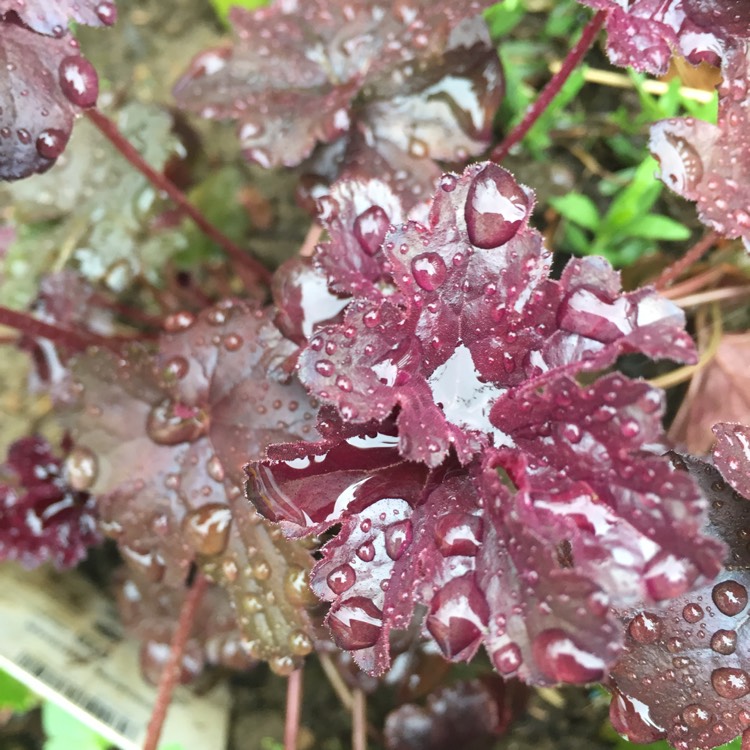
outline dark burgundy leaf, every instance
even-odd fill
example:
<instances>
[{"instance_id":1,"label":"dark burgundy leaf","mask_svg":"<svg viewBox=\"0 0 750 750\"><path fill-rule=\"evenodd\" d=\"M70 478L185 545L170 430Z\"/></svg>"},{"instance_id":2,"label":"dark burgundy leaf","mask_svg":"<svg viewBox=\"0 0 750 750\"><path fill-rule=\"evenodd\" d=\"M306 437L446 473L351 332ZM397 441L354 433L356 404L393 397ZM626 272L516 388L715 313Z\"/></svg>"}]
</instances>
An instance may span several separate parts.
<instances>
[{"instance_id":1,"label":"dark burgundy leaf","mask_svg":"<svg viewBox=\"0 0 750 750\"><path fill-rule=\"evenodd\" d=\"M589 7L608 11L607 28L609 57L614 64L660 75L667 72L674 50L694 64L706 61L715 64L723 54L726 44L737 38L750 38L750 13L744 0L665 0L658 2L651 0L635 0L624 5L618 0L578 0Z\"/></svg>"},{"instance_id":2,"label":"dark burgundy leaf","mask_svg":"<svg viewBox=\"0 0 750 750\"><path fill-rule=\"evenodd\" d=\"M750 502L725 483L716 469L696 459L685 459L690 472L699 482L710 501L710 531L730 547L724 569L710 582L676 598L667 604L623 613L627 626L625 650L612 675L614 690L612 717L614 726L635 741L644 742L666 737L677 750L707 750L727 742L750 728L750 685L747 620L750 555L747 540L750 536Z\"/></svg>"},{"instance_id":3,"label":"dark burgundy leaf","mask_svg":"<svg viewBox=\"0 0 750 750\"><path fill-rule=\"evenodd\" d=\"M429 694L425 708L412 704L402 705L386 717L385 738L387 750L452 750L457 747L472 749L486 748L492 740L506 731L515 714L525 702L525 690L516 683L507 683L495 677L458 682Z\"/></svg>"},{"instance_id":4,"label":"dark burgundy leaf","mask_svg":"<svg viewBox=\"0 0 750 750\"><path fill-rule=\"evenodd\" d=\"M747 113L750 102L750 43L738 43L729 49L722 66L723 80L720 89L718 125L690 118L670 119L655 124L651 129L650 149L660 163L661 179L674 191L686 198L697 202L699 217L702 222L728 238L742 238L746 248L750 249L750 163L747 158L750 151L750 118Z\"/></svg>"},{"instance_id":5,"label":"dark burgundy leaf","mask_svg":"<svg viewBox=\"0 0 750 750\"><path fill-rule=\"evenodd\" d=\"M682 329L683 313L648 289L621 295L618 276L601 257L571 261L559 282L548 279L549 255L543 247L541 235L526 224L534 198L507 171L493 164L471 165L461 177L446 175L432 205L428 227L413 222L387 232L382 249L369 249L356 239L357 223L366 210L353 196L340 189L323 218L333 240L321 249L316 261L327 270L331 287L359 295L350 302L340 323L318 327L299 359L300 378L322 402L334 405L348 422L384 419L397 405L402 455L438 466L452 445L464 462L485 443L504 444L505 436L488 421L492 403L503 393L533 379L545 381L583 370L596 370L611 365L621 353L638 351L654 356L693 361L692 341ZM337 272L338 261L346 252L350 257Z\"/></svg>"},{"instance_id":6,"label":"dark burgundy leaf","mask_svg":"<svg viewBox=\"0 0 750 750\"><path fill-rule=\"evenodd\" d=\"M299 6L280 3L252 12L236 9L229 14L236 33L233 47L210 50L197 56L174 90L181 105L206 117L239 120L238 134L246 156L264 166L296 165L311 153L316 143L329 143L351 132L351 142L335 146L333 152L317 157L307 170L330 181L340 172L355 177L363 160L378 162L387 181L394 183L404 199L415 200L403 187L402 167L413 163L421 177L415 187L431 192L438 174L429 158L463 161L484 148L489 137L492 119L502 94L503 80L496 54L482 21L474 17L488 3L480 0L460 4L422 0L407 4L358 0L342 6L329 0L318 0ZM372 175L373 165L368 162L364 176Z\"/></svg>"},{"instance_id":7,"label":"dark burgundy leaf","mask_svg":"<svg viewBox=\"0 0 750 750\"><path fill-rule=\"evenodd\" d=\"M111 26L117 21L117 9L115 3L110 0L0 0L0 16L11 11L16 13L27 26L40 33L57 37L62 35L71 21L92 26Z\"/></svg>"},{"instance_id":8,"label":"dark burgundy leaf","mask_svg":"<svg viewBox=\"0 0 750 750\"><path fill-rule=\"evenodd\" d=\"M716 437L716 443L713 450L714 462L724 477L736 491L745 497L750 497L750 427L736 424L721 423L714 426L713 430Z\"/></svg>"},{"instance_id":9,"label":"dark burgundy leaf","mask_svg":"<svg viewBox=\"0 0 750 750\"><path fill-rule=\"evenodd\" d=\"M81 393L82 410L72 419L78 450L90 454L93 467L86 484L98 497L103 529L116 539L126 562L148 580L181 587L193 560L213 579L226 587L233 601L251 656L269 659L277 671L288 672L302 653L311 649L305 605L311 604L306 582L311 561L306 550L267 527L242 497L243 465L248 457L261 458L268 443L319 437L314 426L316 410L301 386L284 373L283 366L296 347L283 339L266 314L241 303L226 302L204 311L196 318L184 312L167 319L168 333L160 339L157 354L132 349L123 361L102 353L81 357L74 369Z\"/></svg>"},{"instance_id":10,"label":"dark burgundy leaf","mask_svg":"<svg viewBox=\"0 0 750 750\"><path fill-rule=\"evenodd\" d=\"M145 679L156 685L170 654L173 636L187 589L170 587L129 575L120 570L116 593L119 612L126 630L142 642L140 652L141 669ZM215 586L210 586L204 594L192 623L181 666L180 682L187 683L199 676L206 664L220 665L231 669L246 670L256 662L247 653L234 612L225 591Z\"/></svg>"},{"instance_id":11,"label":"dark burgundy leaf","mask_svg":"<svg viewBox=\"0 0 750 750\"><path fill-rule=\"evenodd\" d=\"M101 538L97 530L97 519L94 499L76 483L75 471L80 456L75 450L69 455L65 463L53 453L51 446L41 437L28 437L17 441L11 446L5 463L0 466L0 559L17 561L29 568L51 561L59 568L72 567L85 557L87 548L100 542Z\"/></svg>"},{"instance_id":12,"label":"dark burgundy leaf","mask_svg":"<svg viewBox=\"0 0 750 750\"><path fill-rule=\"evenodd\" d=\"M77 42L67 34L57 38L41 36L15 23L0 20L0 67L4 70L5 83L0 94L0 179L7 180L16 179L49 169L63 151L69 139L74 117L81 109L95 105L98 92L98 80L94 68L80 53Z\"/></svg>"}]
</instances>

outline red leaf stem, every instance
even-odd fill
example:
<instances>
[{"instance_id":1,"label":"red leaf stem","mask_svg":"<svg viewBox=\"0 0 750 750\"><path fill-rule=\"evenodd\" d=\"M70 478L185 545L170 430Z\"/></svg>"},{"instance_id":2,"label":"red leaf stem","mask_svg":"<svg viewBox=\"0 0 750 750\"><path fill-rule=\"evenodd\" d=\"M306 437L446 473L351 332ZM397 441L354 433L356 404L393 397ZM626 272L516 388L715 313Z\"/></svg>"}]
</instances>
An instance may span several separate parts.
<instances>
[{"instance_id":1,"label":"red leaf stem","mask_svg":"<svg viewBox=\"0 0 750 750\"><path fill-rule=\"evenodd\" d=\"M144 742L143 750L156 750L174 689L177 683L180 672L180 665L198 607L208 585L208 579L199 572L183 604L175 632L172 641L169 659L161 675L153 711L148 725L146 738Z\"/></svg>"},{"instance_id":2,"label":"red leaf stem","mask_svg":"<svg viewBox=\"0 0 750 750\"><path fill-rule=\"evenodd\" d=\"M301 667L293 672L289 677L287 683L286 709L284 733L284 746L285 750L296 750L300 718L302 696L303 692L303 668Z\"/></svg>"},{"instance_id":3,"label":"red leaf stem","mask_svg":"<svg viewBox=\"0 0 750 750\"><path fill-rule=\"evenodd\" d=\"M521 141L534 124L549 106L575 68L578 66L603 26L607 15L606 11L599 11L589 22L584 29L579 40L566 57L560 69L548 82L535 102L530 106L523 119L505 138L493 151L490 157L492 161L501 162L515 144Z\"/></svg>"},{"instance_id":4,"label":"red leaf stem","mask_svg":"<svg viewBox=\"0 0 750 750\"><path fill-rule=\"evenodd\" d=\"M271 273L258 261L241 248L210 222L164 174L152 168L143 158L134 146L126 139L112 120L96 108L86 110L86 115L99 130L120 152L140 172L159 190L167 194L195 223L203 231L205 235L222 247L231 258L241 266L249 268L263 282L270 283Z\"/></svg>"}]
</instances>

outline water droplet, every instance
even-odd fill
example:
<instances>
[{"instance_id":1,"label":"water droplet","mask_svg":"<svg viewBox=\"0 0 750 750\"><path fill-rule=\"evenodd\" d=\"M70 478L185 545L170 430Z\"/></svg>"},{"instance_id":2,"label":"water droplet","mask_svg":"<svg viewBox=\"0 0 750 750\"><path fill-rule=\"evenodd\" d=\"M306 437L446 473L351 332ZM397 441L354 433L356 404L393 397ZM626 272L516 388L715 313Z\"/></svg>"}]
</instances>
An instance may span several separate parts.
<instances>
[{"instance_id":1,"label":"water droplet","mask_svg":"<svg viewBox=\"0 0 750 750\"><path fill-rule=\"evenodd\" d=\"M96 455L90 450L82 446L78 446L70 452L65 461L65 471L68 482L73 489L79 491L85 491L91 488L97 479L98 473L98 461Z\"/></svg>"},{"instance_id":2,"label":"water droplet","mask_svg":"<svg viewBox=\"0 0 750 750\"><path fill-rule=\"evenodd\" d=\"M442 190L446 192L454 192L457 182L457 177L452 174L444 174L441 178L439 183Z\"/></svg>"},{"instance_id":3,"label":"water droplet","mask_svg":"<svg viewBox=\"0 0 750 750\"><path fill-rule=\"evenodd\" d=\"M413 536L413 530L411 522L407 519L389 525L384 531L385 541L385 546L386 552L391 559L398 560L411 543Z\"/></svg>"},{"instance_id":4,"label":"water droplet","mask_svg":"<svg viewBox=\"0 0 750 750\"><path fill-rule=\"evenodd\" d=\"M98 97L98 79L96 71L92 64L83 57L77 55L67 57L62 60L59 67L59 81L62 92L74 105L83 108L88 108L95 105Z\"/></svg>"},{"instance_id":5,"label":"water droplet","mask_svg":"<svg viewBox=\"0 0 750 750\"><path fill-rule=\"evenodd\" d=\"M194 547L200 555L213 556L222 553L227 547L232 516L230 508L223 504L207 504L187 514L183 522L183 533L186 541Z\"/></svg>"},{"instance_id":6,"label":"water droplet","mask_svg":"<svg viewBox=\"0 0 750 750\"><path fill-rule=\"evenodd\" d=\"M638 423L634 420L627 420L622 423L620 427L620 431L623 437L628 438L632 438L637 437L640 433L640 427Z\"/></svg>"},{"instance_id":7,"label":"water droplet","mask_svg":"<svg viewBox=\"0 0 750 750\"><path fill-rule=\"evenodd\" d=\"M556 682L577 683L586 683L600 680L604 673L605 663L601 658L582 649L564 630L556 628L543 631L533 639L532 650L535 659L541 671L548 677Z\"/></svg>"},{"instance_id":8,"label":"water droplet","mask_svg":"<svg viewBox=\"0 0 750 750\"><path fill-rule=\"evenodd\" d=\"M164 329L169 333L175 333L186 330L192 326L195 321L195 317L192 313L185 311L181 311L168 316L164 321Z\"/></svg>"},{"instance_id":9,"label":"water droplet","mask_svg":"<svg viewBox=\"0 0 750 750\"><path fill-rule=\"evenodd\" d=\"M384 240L389 227L389 220L387 215L383 209L379 206L372 206L355 218L353 226L353 233L358 242L366 254L372 256L376 253L381 246Z\"/></svg>"},{"instance_id":10,"label":"water droplet","mask_svg":"<svg viewBox=\"0 0 750 750\"><path fill-rule=\"evenodd\" d=\"M283 677L287 677L293 673L297 667L297 666L293 658L287 655L277 655L270 658L268 662L270 669L276 674Z\"/></svg>"},{"instance_id":11,"label":"water droplet","mask_svg":"<svg viewBox=\"0 0 750 750\"><path fill-rule=\"evenodd\" d=\"M106 0L97 4L95 11L97 16L104 25L111 26L117 21L117 9L114 3Z\"/></svg>"},{"instance_id":12,"label":"water droplet","mask_svg":"<svg viewBox=\"0 0 750 750\"><path fill-rule=\"evenodd\" d=\"M658 617L652 613L646 612L642 612L635 616L631 621L628 627L628 632L633 639L639 643L644 644L649 644L654 642L660 637L662 625Z\"/></svg>"},{"instance_id":13,"label":"water droplet","mask_svg":"<svg viewBox=\"0 0 750 750\"><path fill-rule=\"evenodd\" d=\"M64 150L68 141L69 135L60 129L49 128L42 131L37 138L36 143L36 150L43 158L52 160L57 159Z\"/></svg>"},{"instance_id":14,"label":"water droplet","mask_svg":"<svg viewBox=\"0 0 750 750\"><path fill-rule=\"evenodd\" d=\"M375 555L375 549L373 543L368 541L359 546L356 551L356 555L364 562L369 562L373 560Z\"/></svg>"},{"instance_id":15,"label":"water droplet","mask_svg":"<svg viewBox=\"0 0 750 750\"><path fill-rule=\"evenodd\" d=\"M332 375L335 369L333 363L329 360L319 360L315 365L315 369L321 376L328 377Z\"/></svg>"},{"instance_id":16,"label":"water droplet","mask_svg":"<svg viewBox=\"0 0 750 750\"><path fill-rule=\"evenodd\" d=\"M209 421L208 417L202 410L180 403L168 398L152 407L148 417L146 428L149 436L154 442L160 445L174 445L184 442L193 442L207 433Z\"/></svg>"},{"instance_id":17,"label":"water droplet","mask_svg":"<svg viewBox=\"0 0 750 750\"><path fill-rule=\"evenodd\" d=\"M186 376L189 370L189 363L187 359L181 356L177 356L168 360L165 365L163 373L163 377L166 379L180 380Z\"/></svg>"},{"instance_id":18,"label":"water droplet","mask_svg":"<svg viewBox=\"0 0 750 750\"><path fill-rule=\"evenodd\" d=\"M683 709L682 716L684 721L690 728L697 729L703 728L709 724L712 718L711 714L705 707L698 704L691 704Z\"/></svg>"},{"instance_id":19,"label":"water droplet","mask_svg":"<svg viewBox=\"0 0 750 750\"><path fill-rule=\"evenodd\" d=\"M442 285L447 276L447 267L442 257L438 254L434 252L427 252L417 256L412 260L411 267L414 278L418 285L423 289L427 291L434 291Z\"/></svg>"},{"instance_id":20,"label":"water droplet","mask_svg":"<svg viewBox=\"0 0 750 750\"><path fill-rule=\"evenodd\" d=\"M354 597L344 601L337 607L332 608L328 617L328 623L337 644L345 650L357 650L373 646L377 641L380 635L382 627L382 611L369 599L365 597Z\"/></svg>"},{"instance_id":21,"label":"water droplet","mask_svg":"<svg viewBox=\"0 0 750 750\"><path fill-rule=\"evenodd\" d=\"M435 537L439 551L444 556L460 555L465 556L476 556L481 545L483 534L483 522L481 518L472 514L456 512L447 514L439 519L435 526Z\"/></svg>"},{"instance_id":22,"label":"water droplet","mask_svg":"<svg viewBox=\"0 0 750 750\"><path fill-rule=\"evenodd\" d=\"M745 671L740 669L723 667L713 670L711 677L711 682L716 693L722 697L730 699L736 699L744 696L750 693L750 677Z\"/></svg>"},{"instance_id":23,"label":"water droplet","mask_svg":"<svg viewBox=\"0 0 750 750\"><path fill-rule=\"evenodd\" d=\"M684 619L689 623L693 624L701 620L704 616L704 612L701 606L696 603L688 603L683 609L682 614Z\"/></svg>"},{"instance_id":24,"label":"water droplet","mask_svg":"<svg viewBox=\"0 0 750 750\"><path fill-rule=\"evenodd\" d=\"M351 565L345 563L333 569L327 576L326 581L333 592L338 595L342 594L353 586L356 581L356 574Z\"/></svg>"},{"instance_id":25,"label":"water droplet","mask_svg":"<svg viewBox=\"0 0 750 750\"><path fill-rule=\"evenodd\" d=\"M563 429L563 437L573 444L579 443L582 437L582 432L578 425L572 424L567 424Z\"/></svg>"},{"instance_id":26,"label":"water droplet","mask_svg":"<svg viewBox=\"0 0 750 750\"><path fill-rule=\"evenodd\" d=\"M289 636L288 640L291 653L297 656L305 656L312 652L313 648L313 644L308 635L301 631L293 631Z\"/></svg>"},{"instance_id":27,"label":"water droplet","mask_svg":"<svg viewBox=\"0 0 750 750\"><path fill-rule=\"evenodd\" d=\"M311 606L319 602L311 590L309 578L309 571L305 568L295 565L291 565L284 578L284 593L288 601L295 606L300 606L302 607Z\"/></svg>"},{"instance_id":28,"label":"water droplet","mask_svg":"<svg viewBox=\"0 0 750 750\"><path fill-rule=\"evenodd\" d=\"M511 642L503 646L492 654L492 660L495 667L501 675L506 675L511 674L518 670L522 662L522 653L520 647L515 643Z\"/></svg>"},{"instance_id":29,"label":"water droplet","mask_svg":"<svg viewBox=\"0 0 750 750\"><path fill-rule=\"evenodd\" d=\"M239 350L243 345L244 341L242 337L236 334L231 333L226 335L224 339L224 346L227 351L235 352Z\"/></svg>"},{"instance_id":30,"label":"water droplet","mask_svg":"<svg viewBox=\"0 0 750 750\"><path fill-rule=\"evenodd\" d=\"M530 199L508 171L494 164L488 164L473 179L467 194L465 217L469 239L476 246L483 249L496 248L506 243L516 234L527 217L531 207Z\"/></svg>"},{"instance_id":31,"label":"water droplet","mask_svg":"<svg viewBox=\"0 0 750 750\"><path fill-rule=\"evenodd\" d=\"M734 616L738 614L746 607L748 600L747 588L735 581L729 580L718 584L712 589L712 598L718 609L724 614L730 616Z\"/></svg>"},{"instance_id":32,"label":"water droplet","mask_svg":"<svg viewBox=\"0 0 750 750\"><path fill-rule=\"evenodd\" d=\"M735 652L737 640L737 633L733 630L719 629L712 636L710 643L712 650L723 655L729 655Z\"/></svg>"},{"instance_id":33,"label":"water droplet","mask_svg":"<svg viewBox=\"0 0 750 750\"><path fill-rule=\"evenodd\" d=\"M348 393L352 391L353 389L352 381L348 377L344 375L340 375L336 380L336 386L341 390Z\"/></svg>"},{"instance_id":34,"label":"water droplet","mask_svg":"<svg viewBox=\"0 0 750 750\"><path fill-rule=\"evenodd\" d=\"M206 466L207 472L211 478L218 482L223 482L225 477L225 470L221 460L214 454L207 462Z\"/></svg>"}]
</instances>

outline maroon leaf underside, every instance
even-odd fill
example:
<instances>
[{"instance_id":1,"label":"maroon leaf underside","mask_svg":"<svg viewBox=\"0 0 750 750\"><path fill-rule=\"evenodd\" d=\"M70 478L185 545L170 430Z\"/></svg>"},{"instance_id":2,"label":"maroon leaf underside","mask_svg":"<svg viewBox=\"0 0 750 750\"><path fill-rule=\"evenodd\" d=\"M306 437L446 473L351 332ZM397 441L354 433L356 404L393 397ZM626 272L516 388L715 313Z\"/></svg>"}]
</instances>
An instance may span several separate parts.
<instances>
[{"instance_id":1,"label":"maroon leaf underside","mask_svg":"<svg viewBox=\"0 0 750 750\"><path fill-rule=\"evenodd\" d=\"M10 447L6 462L0 466L0 560L16 560L29 569L51 561L59 568L73 567L85 557L88 547L101 543L101 537L97 529L97 517L94 499L86 492L79 491L70 485L63 469L63 462L54 454L50 445L41 437L28 437L17 441Z\"/></svg>"},{"instance_id":2,"label":"maroon leaf underside","mask_svg":"<svg viewBox=\"0 0 750 750\"><path fill-rule=\"evenodd\" d=\"M0 180L17 179L49 169L64 149L69 139L74 118L82 106L89 106L95 102L98 88L93 67L80 54L77 42L67 34L57 38L39 35L15 23L0 20L0 65L7 80L0 93ZM76 87L80 87L81 96L76 95ZM71 78L72 83L65 80L66 75ZM73 94L65 95L72 88Z\"/></svg>"},{"instance_id":3,"label":"maroon leaf underside","mask_svg":"<svg viewBox=\"0 0 750 750\"><path fill-rule=\"evenodd\" d=\"M750 555L750 502L725 482L715 468L697 459L687 459L689 471L698 480L711 503L710 531L730 547L724 569L706 585L700 586L662 606L650 606L644 611L623 612L627 627L626 642L622 657L612 672L613 696L611 715L616 728L636 742L651 742L665 737L677 750L707 750L730 741L750 728L750 685L747 620ZM750 464L745 463L745 482L749 474Z\"/></svg>"},{"instance_id":4,"label":"maroon leaf underside","mask_svg":"<svg viewBox=\"0 0 750 750\"><path fill-rule=\"evenodd\" d=\"M0 0L0 16L14 11L26 25L38 33L53 36L60 36L71 21L90 26L111 26L117 21L117 9L115 3L108 0Z\"/></svg>"},{"instance_id":5,"label":"maroon leaf underside","mask_svg":"<svg viewBox=\"0 0 750 750\"><path fill-rule=\"evenodd\" d=\"M196 318L182 313L167 321L171 332L161 338L157 353L134 350L122 361L102 352L80 358L73 370L81 391L82 410L71 419L78 452L90 456L94 469L87 479L92 492L97 495L103 529L116 540L127 563L148 580L181 587L193 561L230 593L252 657L277 659L271 664L279 671L288 671L290 643L310 625L303 608L310 603L303 586L311 563L308 552L269 528L241 496L242 466L249 456L261 458L268 443L317 438L314 407L300 385L289 379L280 367L296 348L283 339L264 313L240 303L223 303L205 311Z\"/></svg>"},{"instance_id":6,"label":"maroon leaf underside","mask_svg":"<svg viewBox=\"0 0 750 750\"><path fill-rule=\"evenodd\" d=\"M613 64L659 75L666 74L674 49L694 65L704 61L715 65L724 54L726 45L734 39L750 37L750 12L744 0L668 0L662 3L651 0L634 0L625 10L619 0L578 0L583 4L596 9L608 11L606 26L609 57Z\"/></svg>"},{"instance_id":7,"label":"maroon leaf underside","mask_svg":"<svg viewBox=\"0 0 750 750\"><path fill-rule=\"evenodd\" d=\"M750 167L750 117L747 112L750 105L750 43L738 43L729 49L722 66L723 80L720 89L718 125L689 118L679 118L662 121L651 127L650 149L660 163L661 178L667 186L685 198L696 202L700 221L728 238L741 238L750 251Z\"/></svg>"},{"instance_id":8,"label":"maroon leaf underside","mask_svg":"<svg viewBox=\"0 0 750 750\"><path fill-rule=\"evenodd\" d=\"M127 575L126 571L121 571L116 586L117 604L124 628L141 642L140 665L143 676L153 684L157 684L168 659L179 614L188 590L147 581L137 576ZM180 683L187 683L198 677L207 663L232 669L246 670L255 664L242 644L236 616L224 591L220 587L210 586L204 594L191 626L190 637L186 644L181 666Z\"/></svg>"}]
</instances>

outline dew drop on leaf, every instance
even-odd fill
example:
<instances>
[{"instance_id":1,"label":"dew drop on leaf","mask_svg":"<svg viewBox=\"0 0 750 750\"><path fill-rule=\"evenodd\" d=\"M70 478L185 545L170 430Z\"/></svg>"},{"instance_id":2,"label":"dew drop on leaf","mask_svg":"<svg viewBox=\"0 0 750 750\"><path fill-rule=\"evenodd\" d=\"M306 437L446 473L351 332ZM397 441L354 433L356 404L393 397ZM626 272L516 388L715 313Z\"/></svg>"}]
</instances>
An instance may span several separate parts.
<instances>
[{"instance_id":1,"label":"dew drop on leaf","mask_svg":"<svg viewBox=\"0 0 750 750\"><path fill-rule=\"evenodd\" d=\"M85 491L92 487L96 480L98 475L98 461L96 455L90 450L82 446L78 446L72 450L65 460L65 468L67 480L72 488L78 491Z\"/></svg>"},{"instance_id":2,"label":"dew drop on leaf","mask_svg":"<svg viewBox=\"0 0 750 750\"><path fill-rule=\"evenodd\" d=\"M373 543L368 540L358 547L356 551L356 555L364 562L369 562L373 560L375 556L375 549Z\"/></svg>"},{"instance_id":3,"label":"dew drop on leaf","mask_svg":"<svg viewBox=\"0 0 750 750\"><path fill-rule=\"evenodd\" d=\"M427 252L417 256L412 260L411 267L414 278L417 284L426 291L434 291L442 285L447 276L447 269L444 260L438 253L432 252Z\"/></svg>"},{"instance_id":4,"label":"dew drop on leaf","mask_svg":"<svg viewBox=\"0 0 750 750\"><path fill-rule=\"evenodd\" d=\"M733 668L723 667L712 670L711 677L711 682L716 693L722 697L730 699L736 699L744 696L750 693L750 677L744 670Z\"/></svg>"},{"instance_id":5,"label":"dew drop on leaf","mask_svg":"<svg viewBox=\"0 0 750 750\"><path fill-rule=\"evenodd\" d=\"M746 607L748 600L748 596L747 589L743 586L735 581L730 580L717 584L712 591L712 598L718 609L724 614L731 616L737 615Z\"/></svg>"},{"instance_id":6,"label":"dew drop on leaf","mask_svg":"<svg viewBox=\"0 0 750 750\"><path fill-rule=\"evenodd\" d=\"M465 210L465 217L469 239L477 247L484 249L496 248L508 242L518 231L530 212L530 199L508 171L494 164L488 164L473 179L467 195Z\"/></svg>"},{"instance_id":7,"label":"dew drop on leaf","mask_svg":"<svg viewBox=\"0 0 750 750\"><path fill-rule=\"evenodd\" d=\"M82 108L88 108L95 105L98 97L98 79L96 71L91 63L81 56L68 56L61 61L59 68L59 79L61 90L71 103Z\"/></svg>"},{"instance_id":8,"label":"dew drop on leaf","mask_svg":"<svg viewBox=\"0 0 750 750\"><path fill-rule=\"evenodd\" d=\"M693 624L701 620L704 616L703 608L698 603L689 603L683 608L682 615L686 622Z\"/></svg>"},{"instance_id":9,"label":"dew drop on leaf","mask_svg":"<svg viewBox=\"0 0 750 750\"><path fill-rule=\"evenodd\" d=\"M96 5L96 15L104 25L112 26L117 21L117 10L115 4L106 0Z\"/></svg>"},{"instance_id":10,"label":"dew drop on leaf","mask_svg":"<svg viewBox=\"0 0 750 750\"><path fill-rule=\"evenodd\" d=\"M649 644L654 642L660 637L662 626L658 617L652 613L642 612L635 616L631 621L628 627L628 632L633 639L639 643L644 644Z\"/></svg>"},{"instance_id":11,"label":"dew drop on leaf","mask_svg":"<svg viewBox=\"0 0 750 750\"><path fill-rule=\"evenodd\" d=\"M737 640L737 633L733 630L719 629L711 637L710 645L712 650L723 655L729 655L735 652Z\"/></svg>"},{"instance_id":12,"label":"dew drop on leaf","mask_svg":"<svg viewBox=\"0 0 750 750\"><path fill-rule=\"evenodd\" d=\"M61 130L53 128L48 128L41 132L36 141L36 150L42 158L53 160L58 158L64 150L68 140L68 134Z\"/></svg>"},{"instance_id":13,"label":"dew drop on leaf","mask_svg":"<svg viewBox=\"0 0 750 750\"><path fill-rule=\"evenodd\" d=\"M168 398L152 407L148 417L146 428L149 437L156 443L160 445L176 445L183 442L192 442L206 434L208 427L208 416L200 410L183 404Z\"/></svg>"},{"instance_id":14,"label":"dew drop on leaf","mask_svg":"<svg viewBox=\"0 0 750 750\"><path fill-rule=\"evenodd\" d=\"M388 555L392 560L399 560L411 543L413 536L413 531L411 521L406 520L391 524L384 531L385 541L385 548Z\"/></svg>"},{"instance_id":15,"label":"dew drop on leaf","mask_svg":"<svg viewBox=\"0 0 750 750\"><path fill-rule=\"evenodd\" d=\"M365 253L373 257L382 244L389 226L389 220L387 215L383 209L379 206L372 206L355 218L353 225L353 234Z\"/></svg>"},{"instance_id":16,"label":"dew drop on leaf","mask_svg":"<svg viewBox=\"0 0 750 750\"><path fill-rule=\"evenodd\" d=\"M189 513L183 521L183 532L187 541L202 555L211 556L220 554L226 549L232 517L230 508L223 504L207 504Z\"/></svg>"},{"instance_id":17,"label":"dew drop on leaf","mask_svg":"<svg viewBox=\"0 0 750 750\"><path fill-rule=\"evenodd\" d=\"M511 642L503 646L492 654L492 660L495 667L501 675L508 675L517 671L522 662L522 654L519 646L515 643Z\"/></svg>"},{"instance_id":18,"label":"dew drop on leaf","mask_svg":"<svg viewBox=\"0 0 750 750\"><path fill-rule=\"evenodd\" d=\"M352 587L356 581L356 574L353 568L348 564L343 564L333 569L328 575L326 580L332 591L338 595L343 593Z\"/></svg>"},{"instance_id":19,"label":"dew drop on leaf","mask_svg":"<svg viewBox=\"0 0 750 750\"><path fill-rule=\"evenodd\" d=\"M692 704L683 709L682 716L684 721L690 728L699 729L705 727L711 722L711 713L703 706L699 704Z\"/></svg>"}]
</instances>

